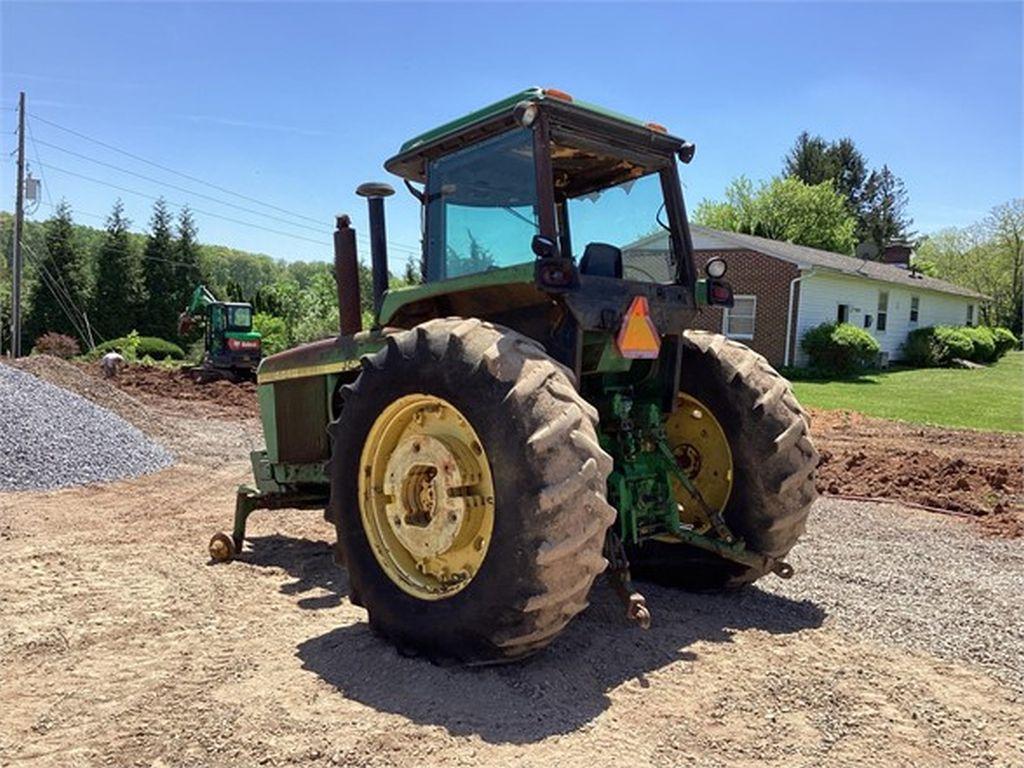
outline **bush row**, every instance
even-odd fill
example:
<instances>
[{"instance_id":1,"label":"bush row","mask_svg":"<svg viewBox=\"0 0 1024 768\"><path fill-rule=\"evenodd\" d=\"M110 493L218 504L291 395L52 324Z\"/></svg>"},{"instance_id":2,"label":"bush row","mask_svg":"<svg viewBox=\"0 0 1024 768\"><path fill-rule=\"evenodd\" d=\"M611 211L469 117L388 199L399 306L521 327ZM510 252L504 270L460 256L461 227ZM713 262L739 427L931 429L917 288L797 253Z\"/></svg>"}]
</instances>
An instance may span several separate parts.
<instances>
[{"instance_id":1,"label":"bush row","mask_svg":"<svg viewBox=\"0 0 1024 768\"><path fill-rule=\"evenodd\" d=\"M91 356L98 357L111 351L117 351L130 360L147 357L157 360L173 359L180 360L184 358L185 354L181 347L176 344L157 337L139 336L133 333L127 336L107 341L97 346Z\"/></svg>"},{"instance_id":2,"label":"bush row","mask_svg":"<svg viewBox=\"0 0 1024 768\"><path fill-rule=\"evenodd\" d=\"M997 360L1017 345L1018 340L1008 329L1000 327L992 328L983 326L969 327L936 326L917 329L910 333L903 347L903 358L914 366L931 367L948 366L956 359L967 360L978 363L991 363Z\"/></svg>"},{"instance_id":3,"label":"bush row","mask_svg":"<svg viewBox=\"0 0 1024 768\"><path fill-rule=\"evenodd\" d=\"M982 363L995 362L1020 342L1007 328L937 326L917 329L910 333L902 349L902 357L909 364L921 367L934 367L950 365L956 359ZM847 374L875 366L881 347L872 335L859 327L843 323L825 323L808 330L802 338L802 344L809 357L811 367L827 374Z\"/></svg>"}]
</instances>

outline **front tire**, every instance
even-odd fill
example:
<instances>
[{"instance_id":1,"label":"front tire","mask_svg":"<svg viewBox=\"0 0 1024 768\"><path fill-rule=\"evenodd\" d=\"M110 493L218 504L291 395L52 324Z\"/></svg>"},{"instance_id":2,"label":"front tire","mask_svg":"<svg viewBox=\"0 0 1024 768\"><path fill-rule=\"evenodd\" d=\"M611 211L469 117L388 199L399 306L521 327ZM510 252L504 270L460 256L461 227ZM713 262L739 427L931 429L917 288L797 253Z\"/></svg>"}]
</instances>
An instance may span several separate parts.
<instances>
[{"instance_id":1,"label":"front tire","mask_svg":"<svg viewBox=\"0 0 1024 768\"><path fill-rule=\"evenodd\" d=\"M732 533L745 541L747 548L774 558L784 558L805 530L807 515L817 495L814 482L818 456L809 437L809 417L794 398L790 385L760 354L721 335L700 331L688 331L684 333L680 391L707 405L724 431L731 453L733 474L731 491L721 513ZM629 559L636 577L672 586L698 590L729 588L751 583L767 573L764 569L744 566L688 545L654 540L629 549Z\"/></svg>"},{"instance_id":2,"label":"front tire","mask_svg":"<svg viewBox=\"0 0 1024 768\"><path fill-rule=\"evenodd\" d=\"M332 424L331 508L353 591L368 612L371 627L406 652L459 663L492 663L516 659L545 647L585 607L593 580L607 566L602 554L605 532L616 516L604 497L612 460L599 447L595 431L596 413L575 391L569 371L550 358L536 342L510 330L473 319L437 319L389 337L385 348L365 359L359 379L342 389L343 405L338 419ZM448 498L429 467L449 463L447 459L407 459L410 450L430 453L411 421L394 424L394 417L420 402L431 402L468 426L463 443L479 442L491 480L494 493L490 523L474 521L469 541L482 540L486 555L466 568L455 587L436 574L429 554L445 547L443 557L467 540L460 531L425 543L427 554L387 530L390 518L373 515L383 505L390 515L411 498L395 526L409 522L422 526L417 536L433 526L436 498ZM396 488L395 471L417 481L425 494L389 494L377 477L387 476L390 490ZM433 455L466 456L459 440L438 432ZM475 477L487 474L480 464L467 472ZM392 474L380 475L382 461Z\"/></svg>"}]
</instances>

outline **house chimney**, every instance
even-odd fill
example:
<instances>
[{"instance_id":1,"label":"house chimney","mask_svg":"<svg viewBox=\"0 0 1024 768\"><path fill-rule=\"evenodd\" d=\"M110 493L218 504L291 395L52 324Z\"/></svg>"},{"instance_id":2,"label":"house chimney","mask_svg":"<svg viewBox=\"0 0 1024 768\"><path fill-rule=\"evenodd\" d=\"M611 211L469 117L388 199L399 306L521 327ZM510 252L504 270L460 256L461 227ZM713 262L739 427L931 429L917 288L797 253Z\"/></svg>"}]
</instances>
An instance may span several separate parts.
<instances>
[{"instance_id":1,"label":"house chimney","mask_svg":"<svg viewBox=\"0 0 1024 768\"><path fill-rule=\"evenodd\" d=\"M913 252L913 248L910 244L901 242L887 244L883 250L881 262L891 264L905 268L909 268L911 256Z\"/></svg>"}]
</instances>

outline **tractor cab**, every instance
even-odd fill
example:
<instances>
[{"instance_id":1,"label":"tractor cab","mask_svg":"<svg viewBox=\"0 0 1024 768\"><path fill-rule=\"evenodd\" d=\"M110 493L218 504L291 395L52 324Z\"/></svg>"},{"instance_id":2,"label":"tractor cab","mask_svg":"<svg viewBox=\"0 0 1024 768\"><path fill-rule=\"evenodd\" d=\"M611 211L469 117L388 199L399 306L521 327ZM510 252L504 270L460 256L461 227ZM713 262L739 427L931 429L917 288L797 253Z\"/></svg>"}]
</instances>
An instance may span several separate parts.
<instances>
[{"instance_id":1,"label":"tractor cab","mask_svg":"<svg viewBox=\"0 0 1024 768\"><path fill-rule=\"evenodd\" d=\"M534 87L410 140L384 167L402 177L424 206L423 286L391 292L382 302L379 323L407 327L427 317L448 314L486 316L534 335L552 326L553 297L569 311L573 328L562 324L560 337L544 339L559 359L578 370L586 333L615 331L632 312L642 311L662 334L677 333L690 323L700 303L731 304L731 292L720 278L698 279L693 265L692 246L676 161L692 160L695 146L654 123L643 123L578 101L561 91Z\"/></svg>"}]
</instances>

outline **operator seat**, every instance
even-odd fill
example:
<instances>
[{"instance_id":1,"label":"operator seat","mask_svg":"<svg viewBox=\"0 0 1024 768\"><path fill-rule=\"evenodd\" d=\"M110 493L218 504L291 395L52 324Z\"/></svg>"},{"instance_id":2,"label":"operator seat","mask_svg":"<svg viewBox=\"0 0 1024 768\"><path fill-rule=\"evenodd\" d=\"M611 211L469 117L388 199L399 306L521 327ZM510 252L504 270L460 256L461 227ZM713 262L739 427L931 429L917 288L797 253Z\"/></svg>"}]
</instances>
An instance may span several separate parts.
<instances>
[{"instance_id":1,"label":"operator seat","mask_svg":"<svg viewBox=\"0 0 1024 768\"><path fill-rule=\"evenodd\" d=\"M580 261L580 273L589 275L618 278L623 278L623 261L621 249L611 244L593 242L587 245Z\"/></svg>"}]
</instances>

